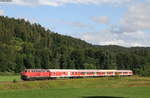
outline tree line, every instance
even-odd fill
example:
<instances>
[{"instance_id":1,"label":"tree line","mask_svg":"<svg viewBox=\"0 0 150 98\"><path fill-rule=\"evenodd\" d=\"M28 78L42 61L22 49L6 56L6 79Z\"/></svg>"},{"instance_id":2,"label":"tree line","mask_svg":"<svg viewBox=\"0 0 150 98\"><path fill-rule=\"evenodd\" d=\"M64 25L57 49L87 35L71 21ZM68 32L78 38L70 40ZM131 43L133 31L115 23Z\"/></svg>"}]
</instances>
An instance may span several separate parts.
<instances>
[{"instance_id":1,"label":"tree line","mask_svg":"<svg viewBox=\"0 0 150 98\"><path fill-rule=\"evenodd\" d=\"M74 38L69 36L61 35L55 32L50 31L52 30L47 30L39 24L35 23L33 24L28 21L26 21L23 19L17 19L1 16L0 17L0 72L13 72L17 73L27 68L41 68L48 69L46 68L57 69L131 69L137 74L145 76L150 76L150 48L148 47L133 47L129 48L118 46L113 45L109 46L105 46L93 45L86 42L82 40Z\"/></svg>"}]
</instances>

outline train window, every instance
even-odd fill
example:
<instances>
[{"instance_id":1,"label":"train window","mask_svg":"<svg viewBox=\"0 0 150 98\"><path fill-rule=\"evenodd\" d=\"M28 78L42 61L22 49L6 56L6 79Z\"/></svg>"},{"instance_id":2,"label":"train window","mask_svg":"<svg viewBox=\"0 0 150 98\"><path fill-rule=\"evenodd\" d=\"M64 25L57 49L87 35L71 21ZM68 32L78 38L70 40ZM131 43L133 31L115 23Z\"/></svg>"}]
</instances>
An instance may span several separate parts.
<instances>
[{"instance_id":1,"label":"train window","mask_svg":"<svg viewBox=\"0 0 150 98\"><path fill-rule=\"evenodd\" d=\"M117 74L121 74L123 72L114 72Z\"/></svg>"},{"instance_id":2,"label":"train window","mask_svg":"<svg viewBox=\"0 0 150 98\"><path fill-rule=\"evenodd\" d=\"M45 70L42 71L45 72Z\"/></svg>"},{"instance_id":3,"label":"train window","mask_svg":"<svg viewBox=\"0 0 150 98\"><path fill-rule=\"evenodd\" d=\"M81 72L81 74L84 74L84 72Z\"/></svg>"},{"instance_id":4,"label":"train window","mask_svg":"<svg viewBox=\"0 0 150 98\"><path fill-rule=\"evenodd\" d=\"M37 72L40 72L40 70L37 70Z\"/></svg>"}]
</instances>

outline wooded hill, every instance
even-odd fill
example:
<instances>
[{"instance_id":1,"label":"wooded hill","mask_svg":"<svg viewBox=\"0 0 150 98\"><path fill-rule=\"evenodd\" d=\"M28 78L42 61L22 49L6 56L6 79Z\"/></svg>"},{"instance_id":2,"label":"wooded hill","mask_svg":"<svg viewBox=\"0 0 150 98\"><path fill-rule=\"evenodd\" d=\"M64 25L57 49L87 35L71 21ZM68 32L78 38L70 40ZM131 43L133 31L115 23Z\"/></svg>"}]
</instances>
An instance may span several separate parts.
<instances>
[{"instance_id":1,"label":"wooded hill","mask_svg":"<svg viewBox=\"0 0 150 98\"><path fill-rule=\"evenodd\" d=\"M138 74L146 76L150 76L150 48L139 47L135 47L127 48L119 46L105 46L93 45L86 42L85 41L68 36L61 35L46 29L40 25L35 23L33 24L23 19L17 19L0 16L0 72L15 72L17 73L26 68L35 68L68 69L129 69L133 70Z\"/></svg>"}]
</instances>

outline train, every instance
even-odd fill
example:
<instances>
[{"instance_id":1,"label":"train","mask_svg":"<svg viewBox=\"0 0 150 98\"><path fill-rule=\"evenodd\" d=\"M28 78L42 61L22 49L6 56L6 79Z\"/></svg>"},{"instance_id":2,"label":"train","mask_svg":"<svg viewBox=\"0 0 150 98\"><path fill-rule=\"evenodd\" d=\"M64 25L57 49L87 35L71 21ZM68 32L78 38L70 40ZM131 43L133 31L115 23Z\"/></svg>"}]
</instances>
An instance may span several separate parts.
<instances>
[{"instance_id":1,"label":"train","mask_svg":"<svg viewBox=\"0 0 150 98\"><path fill-rule=\"evenodd\" d=\"M131 76L133 75L133 71L131 70L98 70L94 69L96 70L90 69L86 70L86 69L83 70L79 69L81 70L75 69L27 69L23 70L20 74L21 74L21 79L24 80L43 80L62 78L77 78L92 77L102 77L117 76Z\"/></svg>"}]
</instances>

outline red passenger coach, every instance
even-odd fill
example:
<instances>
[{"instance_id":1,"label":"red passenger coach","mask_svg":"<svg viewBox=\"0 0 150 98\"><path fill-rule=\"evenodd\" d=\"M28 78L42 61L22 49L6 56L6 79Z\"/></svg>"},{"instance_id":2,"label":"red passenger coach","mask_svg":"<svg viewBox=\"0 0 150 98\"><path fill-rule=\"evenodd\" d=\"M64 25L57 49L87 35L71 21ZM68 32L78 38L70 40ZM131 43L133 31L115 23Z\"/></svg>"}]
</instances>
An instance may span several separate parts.
<instances>
[{"instance_id":1,"label":"red passenger coach","mask_svg":"<svg viewBox=\"0 0 150 98\"><path fill-rule=\"evenodd\" d=\"M99 77L104 76L102 77L107 76L129 76L133 75L133 74L132 70L83 70L67 69L25 69L25 70L21 72L21 78L24 80L29 80L48 79L63 78L67 77L69 78L73 78L88 77Z\"/></svg>"}]
</instances>

